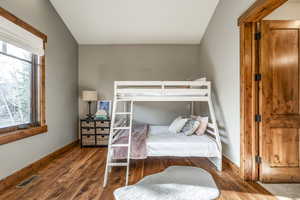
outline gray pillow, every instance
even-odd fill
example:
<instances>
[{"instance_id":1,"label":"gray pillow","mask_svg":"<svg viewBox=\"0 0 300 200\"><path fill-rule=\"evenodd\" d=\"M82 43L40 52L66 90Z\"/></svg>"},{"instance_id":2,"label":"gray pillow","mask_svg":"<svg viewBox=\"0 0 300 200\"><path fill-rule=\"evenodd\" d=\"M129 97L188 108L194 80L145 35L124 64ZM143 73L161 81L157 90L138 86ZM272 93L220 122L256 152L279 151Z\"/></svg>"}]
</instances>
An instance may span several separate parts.
<instances>
[{"instance_id":1,"label":"gray pillow","mask_svg":"<svg viewBox=\"0 0 300 200\"><path fill-rule=\"evenodd\" d=\"M193 134L198 128L200 124L200 122L196 120L190 119L185 123L185 124L181 131L184 135L189 136Z\"/></svg>"}]
</instances>

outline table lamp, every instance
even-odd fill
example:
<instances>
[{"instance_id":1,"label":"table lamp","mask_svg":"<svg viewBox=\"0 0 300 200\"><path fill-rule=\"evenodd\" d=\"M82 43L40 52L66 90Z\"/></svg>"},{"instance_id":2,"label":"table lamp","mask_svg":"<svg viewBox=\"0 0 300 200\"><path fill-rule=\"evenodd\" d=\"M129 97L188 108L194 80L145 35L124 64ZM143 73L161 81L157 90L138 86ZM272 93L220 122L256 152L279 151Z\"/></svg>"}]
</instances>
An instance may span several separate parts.
<instances>
[{"instance_id":1,"label":"table lamp","mask_svg":"<svg viewBox=\"0 0 300 200\"><path fill-rule=\"evenodd\" d=\"M84 90L83 92L82 90L82 97L83 101L87 101L88 103L89 109L89 113L87 115L87 119L89 120L93 119L93 115L91 113L91 105L92 101L96 101L98 100L98 96L97 91L88 91Z\"/></svg>"}]
</instances>

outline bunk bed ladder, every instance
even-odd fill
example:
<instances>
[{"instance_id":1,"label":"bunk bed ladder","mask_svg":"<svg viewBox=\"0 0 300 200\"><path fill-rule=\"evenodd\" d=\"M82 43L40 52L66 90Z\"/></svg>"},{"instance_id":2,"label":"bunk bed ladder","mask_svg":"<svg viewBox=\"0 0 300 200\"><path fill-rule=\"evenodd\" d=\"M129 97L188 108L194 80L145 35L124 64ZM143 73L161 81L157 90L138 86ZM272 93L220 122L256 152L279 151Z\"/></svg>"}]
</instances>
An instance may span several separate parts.
<instances>
[{"instance_id":1,"label":"bunk bed ladder","mask_svg":"<svg viewBox=\"0 0 300 200\"><path fill-rule=\"evenodd\" d=\"M113 104L113 108L111 126L109 140L106 165L104 177L103 188L107 185L109 174L111 170L112 167L119 166L125 166L126 168L126 185L128 185L129 170L130 162L131 137L132 131L133 105L133 101L127 100L120 100L116 98L115 97ZM114 148L118 148L120 147L126 147L128 151L126 162L112 162L113 150ZM121 130L128 130L128 143L126 144L113 144L113 140L114 136ZM119 126L119 127L115 125L116 117L116 115L125 115L127 120L129 115L129 124L125 123L129 126ZM123 102L125 106L124 107L124 112L117 112L117 107L118 103L120 103ZM127 103L130 103L130 110L128 113L127 110Z\"/></svg>"}]
</instances>

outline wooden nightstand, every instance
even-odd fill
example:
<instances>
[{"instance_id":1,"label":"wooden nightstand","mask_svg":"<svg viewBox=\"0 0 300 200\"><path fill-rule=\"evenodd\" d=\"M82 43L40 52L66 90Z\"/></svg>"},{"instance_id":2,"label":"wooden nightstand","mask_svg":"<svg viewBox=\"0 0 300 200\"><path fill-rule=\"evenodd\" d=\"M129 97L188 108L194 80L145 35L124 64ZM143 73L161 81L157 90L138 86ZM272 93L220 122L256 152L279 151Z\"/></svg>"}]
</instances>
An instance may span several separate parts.
<instances>
[{"instance_id":1,"label":"wooden nightstand","mask_svg":"<svg viewBox=\"0 0 300 200\"><path fill-rule=\"evenodd\" d=\"M81 147L106 147L108 146L108 142L110 130L110 123L111 123L110 119L106 120L94 120L81 119L80 122L80 133Z\"/></svg>"}]
</instances>

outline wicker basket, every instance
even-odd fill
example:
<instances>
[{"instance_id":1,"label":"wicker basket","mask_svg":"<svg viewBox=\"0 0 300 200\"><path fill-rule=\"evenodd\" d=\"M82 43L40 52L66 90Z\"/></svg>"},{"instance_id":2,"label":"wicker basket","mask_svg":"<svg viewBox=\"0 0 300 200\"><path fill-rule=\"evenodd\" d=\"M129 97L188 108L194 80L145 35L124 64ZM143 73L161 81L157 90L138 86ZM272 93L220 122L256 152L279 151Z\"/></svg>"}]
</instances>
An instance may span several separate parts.
<instances>
[{"instance_id":1,"label":"wicker basket","mask_svg":"<svg viewBox=\"0 0 300 200\"><path fill-rule=\"evenodd\" d=\"M109 121L96 121L96 127L109 127L110 125Z\"/></svg>"},{"instance_id":2,"label":"wicker basket","mask_svg":"<svg viewBox=\"0 0 300 200\"><path fill-rule=\"evenodd\" d=\"M85 145L95 145L95 138L96 137L92 136L87 135L89 136L83 135L82 136L82 144Z\"/></svg>"},{"instance_id":3,"label":"wicker basket","mask_svg":"<svg viewBox=\"0 0 300 200\"><path fill-rule=\"evenodd\" d=\"M82 121L82 127L94 127L94 122L84 121Z\"/></svg>"},{"instance_id":4,"label":"wicker basket","mask_svg":"<svg viewBox=\"0 0 300 200\"><path fill-rule=\"evenodd\" d=\"M95 134L95 129L93 128L82 128L82 134Z\"/></svg>"},{"instance_id":5,"label":"wicker basket","mask_svg":"<svg viewBox=\"0 0 300 200\"><path fill-rule=\"evenodd\" d=\"M97 138L97 145L108 145L108 141L109 137L108 135L98 135Z\"/></svg>"},{"instance_id":6,"label":"wicker basket","mask_svg":"<svg viewBox=\"0 0 300 200\"><path fill-rule=\"evenodd\" d=\"M109 128L97 128L96 131L97 134L109 134Z\"/></svg>"}]
</instances>

